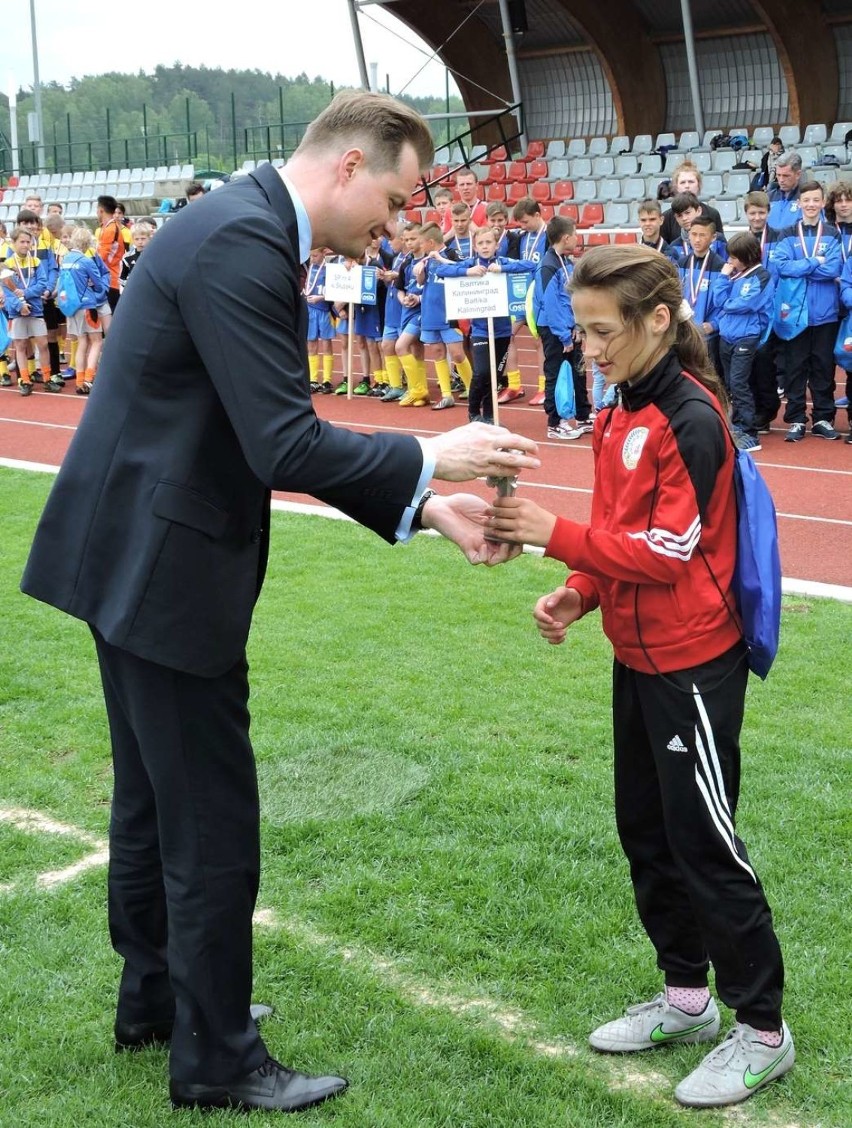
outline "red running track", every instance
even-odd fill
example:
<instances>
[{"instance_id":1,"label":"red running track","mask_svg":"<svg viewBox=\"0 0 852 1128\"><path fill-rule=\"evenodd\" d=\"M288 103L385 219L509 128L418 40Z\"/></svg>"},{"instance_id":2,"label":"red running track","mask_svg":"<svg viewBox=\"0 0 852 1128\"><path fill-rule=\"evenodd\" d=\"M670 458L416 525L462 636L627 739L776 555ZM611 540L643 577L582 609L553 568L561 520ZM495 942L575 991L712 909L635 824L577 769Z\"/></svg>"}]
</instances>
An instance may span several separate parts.
<instances>
[{"instance_id":1,"label":"red running track","mask_svg":"<svg viewBox=\"0 0 852 1128\"><path fill-rule=\"evenodd\" d=\"M784 444L785 427L780 422L770 435L761 437L763 448L755 457L774 495L779 517L783 573L789 579L852 587L852 445L810 437L800 444ZM544 411L521 404L500 407L500 423L540 442L542 467L522 477L523 492L554 512L582 521L588 519L592 478L592 457L589 437L568 443L547 440ZM88 401L75 395L69 384L61 395L49 395L39 391L24 399L13 389L0 389L0 458L58 466ZM366 397L316 396L314 402L318 415L331 422L366 430L412 431L425 435L446 431L467 421L464 404L437 413L427 408L404 408ZM485 483L475 483L469 487L487 497ZM300 495L276 495L300 501L313 501ZM526 386L527 398L536 390L529 381ZM847 422L841 410L838 423Z\"/></svg>"}]
</instances>

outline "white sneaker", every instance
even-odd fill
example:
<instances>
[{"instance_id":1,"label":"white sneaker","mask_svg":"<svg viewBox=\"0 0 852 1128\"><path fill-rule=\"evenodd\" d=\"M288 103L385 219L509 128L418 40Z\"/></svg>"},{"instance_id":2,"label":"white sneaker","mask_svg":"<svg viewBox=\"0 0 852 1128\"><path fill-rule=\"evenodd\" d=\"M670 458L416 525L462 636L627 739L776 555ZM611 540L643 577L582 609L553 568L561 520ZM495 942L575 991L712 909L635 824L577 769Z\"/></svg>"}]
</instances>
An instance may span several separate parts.
<instances>
[{"instance_id":1,"label":"white sneaker","mask_svg":"<svg viewBox=\"0 0 852 1128\"><path fill-rule=\"evenodd\" d=\"M572 427L563 422L559 426L548 428L547 435L548 439L571 440L577 439L589 432L579 427Z\"/></svg>"},{"instance_id":2,"label":"white sneaker","mask_svg":"<svg viewBox=\"0 0 852 1128\"><path fill-rule=\"evenodd\" d=\"M606 1023L594 1031L588 1039L592 1047L603 1052L632 1052L655 1048L674 1043L698 1043L716 1039L720 1028L720 1017L716 1003L711 996L704 1011L697 1015L691 1015L669 1004L663 992L650 1001L629 1007L623 1017Z\"/></svg>"},{"instance_id":3,"label":"white sneaker","mask_svg":"<svg viewBox=\"0 0 852 1128\"><path fill-rule=\"evenodd\" d=\"M779 1046L771 1047L760 1041L754 1028L744 1023L737 1023L722 1043L712 1050L695 1070L675 1088L675 1097L681 1104L693 1107L723 1106L743 1101L767 1084L791 1070L795 1062L795 1048L787 1023L782 1024L783 1039Z\"/></svg>"}]
</instances>

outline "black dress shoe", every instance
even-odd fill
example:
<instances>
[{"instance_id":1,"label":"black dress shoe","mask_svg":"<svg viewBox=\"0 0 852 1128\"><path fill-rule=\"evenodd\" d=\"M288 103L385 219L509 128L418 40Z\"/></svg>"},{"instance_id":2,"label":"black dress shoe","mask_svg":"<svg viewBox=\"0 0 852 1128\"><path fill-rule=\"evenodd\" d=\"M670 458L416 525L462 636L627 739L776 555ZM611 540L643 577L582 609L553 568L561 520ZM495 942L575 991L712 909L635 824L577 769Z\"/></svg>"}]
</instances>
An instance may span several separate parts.
<instances>
[{"instance_id":1,"label":"black dress shoe","mask_svg":"<svg viewBox=\"0 0 852 1128\"><path fill-rule=\"evenodd\" d=\"M188 1107L209 1108L260 1109L287 1112L309 1108L341 1093L348 1087L348 1080L335 1076L312 1076L290 1070L269 1056L260 1067L241 1079L218 1086L175 1081L170 1081L170 1097L174 1108Z\"/></svg>"},{"instance_id":2,"label":"black dress shoe","mask_svg":"<svg viewBox=\"0 0 852 1128\"><path fill-rule=\"evenodd\" d=\"M156 1022L146 1022L132 1023L116 1020L114 1028L115 1048L116 1053L138 1051L150 1046L160 1046L167 1045L171 1040L173 1025L173 1018Z\"/></svg>"},{"instance_id":3,"label":"black dress shoe","mask_svg":"<svg viewBox=\"0 0 852 1128\"><path fill-rule=\"evenodd\" d=\"M130 1023L116 1020L114 1031L116 1053L137 1051L152 1046L162 1046L170 1043L173 1026L173 1019L153 1022ZM251 1018L257 1023L275 1013L272 1006L253 1002L250 1007Z\"/></svg>"}]
</instances>

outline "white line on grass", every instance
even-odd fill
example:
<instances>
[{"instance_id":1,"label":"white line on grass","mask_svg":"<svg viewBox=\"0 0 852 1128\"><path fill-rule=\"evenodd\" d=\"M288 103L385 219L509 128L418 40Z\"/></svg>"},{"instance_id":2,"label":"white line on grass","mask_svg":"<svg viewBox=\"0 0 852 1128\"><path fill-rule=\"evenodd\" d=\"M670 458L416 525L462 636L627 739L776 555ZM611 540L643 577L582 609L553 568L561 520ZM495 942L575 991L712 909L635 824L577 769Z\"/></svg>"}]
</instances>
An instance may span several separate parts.
<instances>
[{"instance_id":1,"label":"white line on grass","mask_svg":"<svg viewBox=\"0 0 852 1128\"><path fill-rule=\"evenodd\" d=\"M852 603L852 586L836 585L814 581L783 578L783 590L785 594L834 599L839 601ZM335 520L352 521L349 517L332 507L273 499L270 506L275 511L322 517ZM0 457L0 466L39 472L57 473L59 468L55 466ZM779 517L846 525L852 525L852 521L810 517L792 514L778 513ZM592 491L579 488L540 484L535 488L562 490L574 492L591 493ZM543 549L524 546L524 553L542 555ZM429 535L439 535L428 530Z\"/></svg>"},{"instance_id":2,"label":"white line on grass","mask_svg":"<svg viewBox=\"0 0 852 1128\"><path fill-rule=\"evenodd\" d=\"M86 871L107 864L109 856L107 843L83 830L51 818L37 811L20 808L0 808L0 820L28 834L49 834L72 838L93 848L93 852L70 865L57 870L46 871L36 876L36 883L40 888L53 889L69 883ZM0 887L0 892L12 892L16 887L14 883Z\"/></svg>"}]
</instances>

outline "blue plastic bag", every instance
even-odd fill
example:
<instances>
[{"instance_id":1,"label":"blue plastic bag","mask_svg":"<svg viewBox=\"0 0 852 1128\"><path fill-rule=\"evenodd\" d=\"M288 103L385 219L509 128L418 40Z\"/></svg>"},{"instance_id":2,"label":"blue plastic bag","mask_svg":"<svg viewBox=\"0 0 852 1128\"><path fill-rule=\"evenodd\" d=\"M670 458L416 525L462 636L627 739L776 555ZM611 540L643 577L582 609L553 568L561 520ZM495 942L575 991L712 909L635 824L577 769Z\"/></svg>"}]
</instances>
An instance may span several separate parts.
<instances>
[{"instance_id":1,"label":"blue plastic bag","mask_svg":"<svg viewBox=\"0 0 852 1128\"><path fill-rule=\"evenodd\" d=\"M0 309L0 354L4 353L11 342L11 338L8 327L8 321L4 312Z\"/></svg>"},{"instance_id":2,"label":"blue plastic bag","mask_svg":"<svg viewBox=\"0 0 852 1128\"><path fill-rule=\"evenodd\" d=\"M559 371L554 394L556 409L561 419L573 419L575 415L575 393L572 364L567 358L562 361Z\"/></svg>"},{"instance_id":3,"label":"blue plastic bag","mask_svg":"<svg viewBox=\"0 0 852 1128\"><path fill-rule=\"evenodd\" d=\"M67 266L62 266L59 271L57 282L57 293L56 304L65 317L71 317L82 308L82 301L78 291L74 272Z\"/></svg>"},{"instance_id":4,"label":"blue plastic bag","mask_svg":"<svg viewBox=\"0 0 852 1128\"><path fill-rule=\"evenodd\" d=\"M834 355L836 364L848 372L852 371L852 311L849 311L841 322L835 345Z\"/></svg>"}]
</instances>

